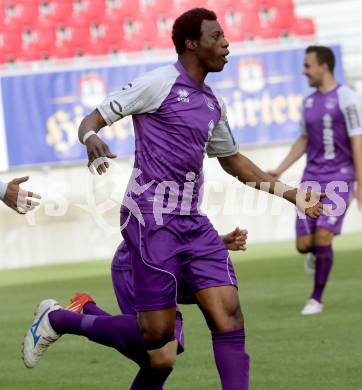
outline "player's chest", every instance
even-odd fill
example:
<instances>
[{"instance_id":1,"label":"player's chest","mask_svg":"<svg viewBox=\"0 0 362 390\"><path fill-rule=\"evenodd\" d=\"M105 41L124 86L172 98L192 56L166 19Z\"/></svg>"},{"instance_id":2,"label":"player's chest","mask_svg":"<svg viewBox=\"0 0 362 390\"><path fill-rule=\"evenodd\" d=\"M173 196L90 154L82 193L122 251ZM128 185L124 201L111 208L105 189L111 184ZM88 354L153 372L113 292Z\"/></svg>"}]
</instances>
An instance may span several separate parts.
<instances>
[{"instance_id":1,"label":"player's chest","mask_svg":"<svg viewBox=\"0 0 362 390\"><path fill-rule=\"evenodd\" d=\"M161 121L168 124L167 131L172 133L181 135L204 142L207 140L212 130L220 120L221 110L217 100L213 95L197 90L183 86L180 86L173 89L168 97L158 112Z\"/></svg>"},{"instance_id":2,"label":"player's chest","mask_svg":"<svg viewBox=\"0 0 362 390\"><path fill-rule=\"evenodd\" d=\"M334 94L330 96L322 96L312 97L308 98L305 104L304 113L304 119L306 124L307 130L317 131L321 131L325 128L332 128L342 123L344 119L343 114L340 108L339 104L338 99Z\"/></svg>"}]
</instances>

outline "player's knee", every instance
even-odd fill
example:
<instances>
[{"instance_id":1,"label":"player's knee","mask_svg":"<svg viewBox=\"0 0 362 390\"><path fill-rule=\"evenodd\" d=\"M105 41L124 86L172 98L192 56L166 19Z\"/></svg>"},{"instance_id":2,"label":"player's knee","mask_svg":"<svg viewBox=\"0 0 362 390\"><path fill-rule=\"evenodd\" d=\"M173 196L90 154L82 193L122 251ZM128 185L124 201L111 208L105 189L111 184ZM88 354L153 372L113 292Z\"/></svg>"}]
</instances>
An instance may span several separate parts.
<instances>
[{"instance_id":1,"label":"player's knee","mask_svg":"<svg viewBox=\"0 0 362 390\"><path fill-rule=\"evenodd\" d=\"M227 332L236 330L240 329L244 327L244 321L241 309L239 303L230 305L224 308L222 315L218 317L214 324L214 331L223 332Z\"/></svg>"},{"instance_id":2,"label":"player's knee","mask_svg":"<svg viewBox=\"0 0 362 390\"><path fill-rule=\"evenodd\" d=\"M296 244L296 248L299 253L304 254L309 253L312 249L312 244L311 242L303 241L297 241Z\"/></svg>"},{"instance_id":3,"label":"player's knee","mask_svg":"<svg viewBox=\"0 0 362 390\"><path fill-rule=\"evenodd\" d=\"M333 239L334 235L333 233L325 229L318 229L316 233L315 241L316 245L321 246L326 246L331 244Z\"/></svg>"},{"instance_id":4,"label":"player's knee","mask_svg":"<svg viewBox=\"0 0 362 390\"><path fill-rule=\"evenodd\" d=\"M141 328L142 333L145 344L148 349L159 349L163 347L168 343L174 338L174 333L173 329L169 329L168 327L160 327L158 328Z\"/></svg>"},{"instance_id":5,"label":"player's knee","mask_svg":"<svg viewBox=\"0 0 362 390\"><path fill-rule=\"evenodd\" d=\"M297 244L296 247L297 251L302 254L305 254L310 252L311 251L311 247L308 245L301 244Z\"/></svg>"},{"instance_id":6,"label":"player's knee","mask_svg":"<svg viewBox=\"0 0 362 390\"><path fill-rule=\"evenodd\" d=\"M150 365L152 368L159 369L173 368L176 362L177 350L177 341L175 340L168 343L163 347L157 350L148 351L150 358Z\"/></svg>"},{"instance_id":7,"label":"player's knee","mask_svg":"<svg viewBox=\"0 0 362 390\"><path fill-rule=\"evenodd\" d=\"M313 236L311 235L306 235L308 236L303 236L297 237L296 242L296 248L298 252L302 254L309 253L313 248Z\"/></svg>"}]
</instances>

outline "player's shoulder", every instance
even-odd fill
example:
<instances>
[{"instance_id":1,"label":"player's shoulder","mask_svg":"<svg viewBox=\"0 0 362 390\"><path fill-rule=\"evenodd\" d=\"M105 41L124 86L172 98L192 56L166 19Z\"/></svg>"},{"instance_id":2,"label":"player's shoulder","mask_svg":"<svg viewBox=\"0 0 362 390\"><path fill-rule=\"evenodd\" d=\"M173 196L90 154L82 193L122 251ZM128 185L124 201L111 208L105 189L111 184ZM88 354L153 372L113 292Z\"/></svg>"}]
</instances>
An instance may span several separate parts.
<instances>
[{"instance_id":1,"label":"player's shoulder","mask_svg":"<svg viewBox=\"0 0 362 390\"><path fill-rule=\"evenodd\" d=\"M226 108L225 103L220 93L210 86L211 85L205 84L205 90L208 91L209 94L214 97L218 104L221 110L223 110Z\"/></svg>"},{"instance_id":2,"label":"player's shoulder","mask_svg":"<svg viewBox=\"0 0 362 390\"><path fill-rule=\"evenodd\" d=\"M354 101L358 101L360 100L359 96L356 91L355 91L351 88L348 86L344 84L340 85L339 85L337 89L337 94L341 103L346 102Z\"/></svg>"},{"instance_id":3,"label":"player's shoulder","mask_svg":"<svg viewBox=\"0 0 362 390\"><path fill-rule=\"evenodd\" d=\"M162 66L149 71L144 73L138 78L138 82L143 82L147 84L155 84L160 85L175 81L179 74L178 71L174 65L168 65Z\"/></svg>"},{"instance_id":4,"label":"player's shoulder","mask_svg":"<svg viewBox=\"0 0 362 390\"><path fill-rule=\"evenodd\" d=\"M316 91L313 92L304 97L303 102L305 105L308 101L312 101L315 98L318 93L317 89Z\"/></svg>"},{"instance_id":5,"label":"player's shoulder","mask_svg":"<svg viewBox=\"0 0 362 390\"><path fill-rule=\"evenodd\" d=\"M312 108L314 104L315 98L317 94L317 91L314 91L314 92L304 97L303 100L302 107L306 109L308 108Z\"/></svg>"}]
</instances>

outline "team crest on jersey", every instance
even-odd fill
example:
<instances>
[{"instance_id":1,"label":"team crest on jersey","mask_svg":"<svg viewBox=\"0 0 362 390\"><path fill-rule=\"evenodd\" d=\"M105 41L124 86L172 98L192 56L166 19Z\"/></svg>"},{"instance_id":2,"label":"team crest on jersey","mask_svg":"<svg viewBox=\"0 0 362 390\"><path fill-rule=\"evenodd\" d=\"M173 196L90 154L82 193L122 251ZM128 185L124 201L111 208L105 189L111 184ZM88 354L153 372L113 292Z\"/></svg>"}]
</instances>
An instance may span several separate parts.
<instances>
[{"instance_id":1,"label":"team crest on jersey","mask_svg":"<svg viewBox=\"0 0 362 390\"><path fill-rule=\"evenodd\" d=\"M337 104L337 99L333 97L328 97L326 100L325 104L325 108L331 110L335 108Z\"/></svg>"},{"instance_id":2,"label":"team crest on jersey","mask_svg":"<svg viewBox=\"0 0 362 390\"><path fill-rule=\"evenodd\" d=\"M314 100L314 99L310 97L311 98L307 98L305 102L305 108L311 108L313 106Z\"/></svg>"},{"instance_id":3,"label":"team crest on jersey","mask_svg":"<svg viewBox=\"0 0 362 390\"><path fill-rule=\"evenodd\" d=\"M189 92L185 89L179 89L177 93L178 95L177 101L185 103L189 103L190 101L189 96Z\"/></svg>"},{"instance_id":4,"label":"team crest on jersey","mask_svg":"<svg viewBox=\"0 0 362 390\"><path fill-rule=\"evenodd\" d=\"M81 79L80 84L80 99L82 104L88 107L94 107L99 105L104 99L106 95L105 81L100 77L94 74L89 74Z\"/></svg>"},{"instance_id":5,"label":"team crest on jersey","mask_svg":"<svg viewBox=\"0 0 362 390\"><path fill-rule=\"evenodd\" d=\"M261 91L265 87L266 79L265 81L264 67L262 62L258 59L253 58L249 58L239 62L238 67L238 80L240 89L248 93L253 93Z\"/></svg>"},{"instance_id":6,"label":"team crest on jersey","mask_svg":"<svg viewBox=\"0 0 362 390\"><path fill-rule=\"evenodd\" d=\"M214 102L213 103L212 99L205 95L203 95L204 97L204 99L210 111L214 111L215 107Z\"/></svg>"}]
</instances>

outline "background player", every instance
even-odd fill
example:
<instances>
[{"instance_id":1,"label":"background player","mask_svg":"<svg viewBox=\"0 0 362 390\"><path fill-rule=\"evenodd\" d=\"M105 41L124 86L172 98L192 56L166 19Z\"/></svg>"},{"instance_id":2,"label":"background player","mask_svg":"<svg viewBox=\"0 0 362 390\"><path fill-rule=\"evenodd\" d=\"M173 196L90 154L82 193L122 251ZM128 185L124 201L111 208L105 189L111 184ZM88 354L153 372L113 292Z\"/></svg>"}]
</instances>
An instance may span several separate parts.
<instances>
[{"instance_id":1,"label":"background player","mask_svg":"<svg viewBox=\"0 0 362 390\"><path fill-rule=\"evenodd\" d=\"M79 138L86 146L90 165L94 163L99 174L106 172L108 165L106 158L114 158L108 147L96 134L103 126L111 124L127 115L133 115L136 143L135 168L123 204L121 219L124 228L122 232L131 255L134 275L135 301L138 317L125 315L116 317L79 315L63 310L53 301L40 305L34 321L24 340L24 358L32 361L34 366L48 345L65 333L84 334L93 341L122 350L125 355L158 369L171 368L176 360L177 343L174 339L177 291L181 276L195 296L211 332L216 364L223 389L248 390L249 357L245 351L244 323L237 291L237 282L231 261L223 243L207 217L199 213L198 200L205 148L209 157L217 157L224 171L246 183L254 183L254 187L266 190L265 182L269 182L268 191L286 199L314 218L324 212L318 194L310 191L306 195L277 181L239 153L227 122L225 105L204 82L208 72L220 72L227 62L228 44L214 13L205 9L193 9L181 15L174 23L172 36L178 55L178 63L157 69L142 76L118 92L109 96L99 107L84 118L79 127ZM169 201L165 211L162 193L166 185L170 186ZM183 197L177 192L181 186Z\"/></svg>"},{"instance_id":2,"label":"background player","mask_svg":"<svg viewBox=\"0 0 362 390\"><path fill-rule=\"evenodd\" d=\"M12 180L8 183L0 181L0 199L9 207L15 211L20 214L25 214L33 209L40 204L34 199L38 199L42 198L38 194L24 190L20 188L20 184L21 184L29 180L29 176L25 176L27 177L16 178Z\"/></svg>"},{"instance_id":3,"label":"background player","mask_svg":"<svg viewBox=\"0 0 362 390\"><path fill-rule=\"evenodd\" d=\"M360 100L355 92L346 86L338 84L333 74L335 63L335 58L331 48L320 46L311 46L306 49L304 64L304 73L308 80L310 86L317 90L306 98L304 102L301 125L301 134L292 147L289 153L276 169L268 172L277 178L306 152L307 161L303 176L302 182L316 182L321 186L321 190L330 193L334 193L333 200L335 210L331 216L321 216L316 219L297 217L296 226L296 248L301 253L310 253L305 262L305 269L307 273L314 273L314 287L309 299L301 312L302 315L318 314L323 311L322 297L333 262L333 252L332 243L335 236L340 234L344 217L354 192L360 209L362 209L362 112ZM322 202L330 203L327 197ZM356 181L356 187L354 191L354 181Z\"/></svg>"}]
</instances>

